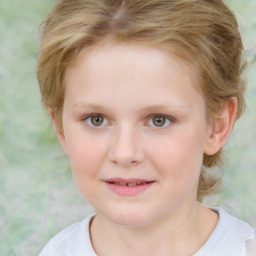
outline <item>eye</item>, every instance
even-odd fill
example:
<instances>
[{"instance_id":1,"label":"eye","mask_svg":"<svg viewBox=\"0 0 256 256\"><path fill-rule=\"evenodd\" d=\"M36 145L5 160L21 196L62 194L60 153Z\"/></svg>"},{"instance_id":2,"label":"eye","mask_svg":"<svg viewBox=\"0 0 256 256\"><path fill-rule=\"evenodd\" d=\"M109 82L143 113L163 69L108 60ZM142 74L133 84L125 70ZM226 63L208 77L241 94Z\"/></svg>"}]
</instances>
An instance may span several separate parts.
<instances>
[{"instance_id":1,"label":"eye","mask_svg":"<svg viewBox=\"0 0 256 256\"><path fill-rule=\"evenodd\" d=\"M109 123L105 117L99 114L92 114L94 115L89 115L83 118L83 120L85 120L88 125L94 127L98 127L107 125Z\"/></svg>"},{"instance_id":2,"label":"eye","mask_svg":"<svg viewBox=\"0 0 256 256\"><path fill-rule=\"evenodd\" d=\"M148 123L148 125L156 127L161 128L169 126L172 122L173 121L169 118L165 116L161 115L155 115L151 117Z\"/></svg>"}]
</instances>

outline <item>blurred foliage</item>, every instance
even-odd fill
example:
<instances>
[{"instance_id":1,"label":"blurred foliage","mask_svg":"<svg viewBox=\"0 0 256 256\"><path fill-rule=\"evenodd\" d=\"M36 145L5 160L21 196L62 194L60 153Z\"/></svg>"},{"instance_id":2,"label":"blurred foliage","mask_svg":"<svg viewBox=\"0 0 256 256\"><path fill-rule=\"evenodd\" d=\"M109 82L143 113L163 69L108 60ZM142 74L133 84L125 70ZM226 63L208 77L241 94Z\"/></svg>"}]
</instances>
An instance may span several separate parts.
<instances>
[{"instance_id":1,"label":"blurred foliage","mask_svg":"<svg viewBox=\"0 0 256 256\"><path fill-rule=\"evenodd\" d=\"M82 218L92 211L92 210L79 193L73 181L68 161L58 144L49 120L41 106L39 92L35 74L38 48L40 39L38 29L40 21L46 14L52 4L50 1L16 0L0 0L0 7L0 164L0 256L37 255L42 247L51 236L64 227ZM255 185L256 175L255 171L256 163L255 151L256 125L256 116L254 112L256 105L256 91L255 58L256 50L255 46L256 38L256 1L229 0L228 3L237 15L245 46L245 54L251 63L246 70L245 75L248 81L247 100L248 104L247 111L243 118L238 122L226 148L227 156L223 189L221 195L207 200L213 204L217 204L225 208L235 215L241 217L256 226L256 203Z\"/></svg>"}]
</instances>

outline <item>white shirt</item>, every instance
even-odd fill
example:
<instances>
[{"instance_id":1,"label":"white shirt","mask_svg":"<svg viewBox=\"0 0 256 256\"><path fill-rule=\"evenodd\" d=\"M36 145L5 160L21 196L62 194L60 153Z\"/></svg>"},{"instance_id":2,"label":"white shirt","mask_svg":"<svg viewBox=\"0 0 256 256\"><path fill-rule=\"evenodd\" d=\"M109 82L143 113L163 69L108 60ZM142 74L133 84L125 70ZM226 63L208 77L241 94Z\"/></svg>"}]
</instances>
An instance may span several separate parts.
<instances>
[{"instance_id":1,"label":"white shirt","mask_svg":"<svg viewBox=\"0 0 256 256\"><path fill-rule=\"evenodd\" d=\"M218 208L212 209L219 213L219 220L217 225L210 237L200 250L192 256L256 256L256 252L255 248L256 242L253 229L245 222L237 218L230 215L225 210ZM97 256L93 249L90 238L89 227L91 219L95 215L91 215L83 220L68 227L53 237L45 246L39 256ZM249 254L249 248L246 253L246 241L250 241L251 252Z\"/></svg>"}]
</instances>

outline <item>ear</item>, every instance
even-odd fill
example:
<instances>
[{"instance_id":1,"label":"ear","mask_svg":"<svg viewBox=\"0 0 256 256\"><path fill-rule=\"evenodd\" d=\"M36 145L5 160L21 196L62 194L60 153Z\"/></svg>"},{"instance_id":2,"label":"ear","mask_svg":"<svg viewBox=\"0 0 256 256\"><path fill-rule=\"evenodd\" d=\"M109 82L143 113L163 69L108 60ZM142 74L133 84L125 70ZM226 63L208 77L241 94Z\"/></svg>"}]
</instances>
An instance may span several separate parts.
<instances>
[{"instance_id":1,"label":"ear","mask_svg":"<svg viewBox=\"0 0 256 256\"><path fill-rule=\"evenodd\" d=\"M237 109L237 99L234 97L230 97L225 103L222 109L217 115L214 119L209 129L209 132L207 136L207 139L204 152L207 155L213 155L217 153L224 145L228 138L232 130L234 123L236 115Z\"/></svg>"},{"instance_id":2,"label":"ear","mask_svg":"<svg viewBox=\"0 0 256 256\"><path fill-rule=\"evenodd\" d=\"M64 132L63 130L60 130L59 124L57 122L55 112L52 108L51 108L47 110L50 116L58 138L61 145L63 149L67 154L67 151L68 153L67 148Z\"/></svg>"}]
</instances>

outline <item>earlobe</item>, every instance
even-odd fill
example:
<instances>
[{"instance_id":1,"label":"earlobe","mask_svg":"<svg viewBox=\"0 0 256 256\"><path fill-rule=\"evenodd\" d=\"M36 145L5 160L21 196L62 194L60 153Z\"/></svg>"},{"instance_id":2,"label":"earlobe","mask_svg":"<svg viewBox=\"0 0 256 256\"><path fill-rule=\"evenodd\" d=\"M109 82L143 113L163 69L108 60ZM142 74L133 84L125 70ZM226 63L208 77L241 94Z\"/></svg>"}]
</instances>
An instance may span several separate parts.
<instances>
[{"instance_id":1,"label":"earlobe","mask_svg":"<svg viewBox=\"0 0 256 256\"><path fill-rule=\"evenodd\" d=\"M48 109L49 116L50 116L55 130L56 134L63 149L66 153L68 153L66 143L64 132L60 130L56 120L55 111L52 109Z\"/></svg>"},{"instance_id":2,"label":"earlobe","mask_svg":"<svg viewBox=\"0 0 256 256\"><path fill-rule=\"evenodd\" d=\"M207 155L213 155L217 153L224 145L228 138L232 130L234 123L236 115L237 109L237 99L234 97L230 97L225 103L220 113L217 114L209 130L209 134L207 135L207 139L205 148L204 153Z\"/></svg>"}]
</instances>

